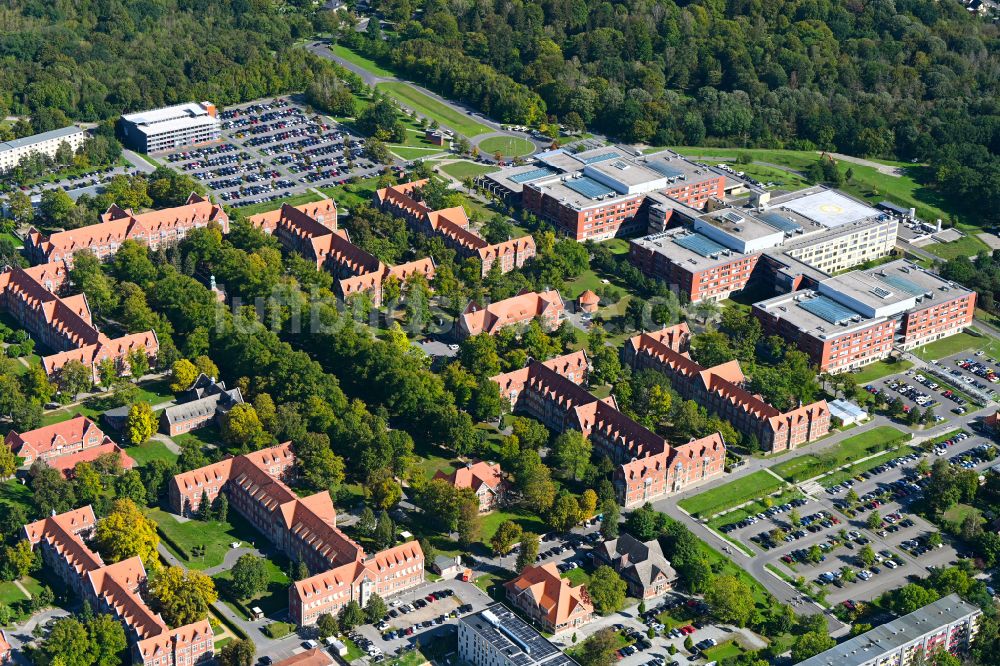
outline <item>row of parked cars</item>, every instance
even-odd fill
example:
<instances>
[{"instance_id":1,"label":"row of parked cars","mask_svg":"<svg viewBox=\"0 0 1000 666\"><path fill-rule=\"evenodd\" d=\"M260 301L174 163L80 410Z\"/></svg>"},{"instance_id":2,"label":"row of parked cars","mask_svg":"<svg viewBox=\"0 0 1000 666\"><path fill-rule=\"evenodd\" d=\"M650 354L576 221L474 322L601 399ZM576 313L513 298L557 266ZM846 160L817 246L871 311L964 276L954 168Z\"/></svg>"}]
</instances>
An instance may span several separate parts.
<instances>
[{"instance_id":1,"label":"row of parked cars","mask_svg":"<svg viewBox=\"0 0 1000 666\"><path fill-rule=\"evenodd\" d=\"M771 507L764 511L753 516L748 516L740 521L724 525L719 528L722 533L729 533L737 529L750 526L762 521L790 511L794 508L798 508L807 504L807 500L801 498L797 498L787 503L777 506Z\"/></svg>"},{"instance_id":2,"label":"row of parked cars","mask_svg":"<svg viewBox=\"0 0 1000 666\"><path fill-rule=\"evenodd\" d=\"M852 479L845 480L838 484L831 485L826 488L827 493L835 495L844 492L853 487L858 482L871 479L872 477L877 476L915 461L919 459L920 455L916 453L912 453L904 456L900 456L885 462L865 472L861 472Z\"/></svg>"}]
</instances>

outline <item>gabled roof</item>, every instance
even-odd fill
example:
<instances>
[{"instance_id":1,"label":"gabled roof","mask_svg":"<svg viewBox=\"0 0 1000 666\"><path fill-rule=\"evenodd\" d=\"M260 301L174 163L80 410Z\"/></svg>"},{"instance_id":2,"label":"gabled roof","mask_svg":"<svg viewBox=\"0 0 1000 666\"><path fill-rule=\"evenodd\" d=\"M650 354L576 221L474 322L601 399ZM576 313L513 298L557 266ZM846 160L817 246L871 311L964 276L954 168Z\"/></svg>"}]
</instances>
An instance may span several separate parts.
<instances>
[{"instance_id":1,"label":"gabled roof","mask_svg":"<svg viewBox=\"0 0 1000 666\"><path fill-rule=\"evenodd\" d=\"M553 627L563 624L578 612L593 613L593 607L586 594L585 586L572 587L567 579L562 579L554 562L539 566L527 565L519 576L507 582L504 586L509 597L528 595Z\"/></svg>"},{"instance_id":2,"label":"gabled roof","mask_svg":"<svg viewBox=\"0 0 1000 666\"><path fill-rule=\"evenodd\" d=\"M135 215L131 210L112 205L100 218L100 223L70 230L53 233L46 239L38 241L37 245L47 258L58 254L64 256L85 249L114 242L119 243L131 238L149 238L197 222L217 221L228 225L228 217L223 209L193 192L184 205Z\"/></svg>"},{"instance_id":3,"label":"gabled roof","mask_svg":"<svg viewBox=\"0 0 1000 666\"><path fill-rule=\"evenodd\" d=\"M82 442L92 437L96 437L99 442L104 442L107 438L101 429L88 416L78 415L70 420L42 427L19 434L15 431L10 431L6 438L6 442L17 455L24 446L29 446L38 454L44 454L56 448Z\"/></svg>"},{"instance_id":4,"label":"gabled roof","mask_svg":"<svg viewBox=\"0 0 1000 666\"><path fill-rule=\"evenodd\" d=\"M600 554L607 560L615 564L616 569L626 578L643 585L651 585L661 574L669 580L673 580L677 577L675 571L663 553L658 540L654 539L646 542L639 541L627 533L623 533L618 539L605 541L598 546Z\"/></svg>"},{"instance_id":5,"label":"gabled roof","mask_svg":"<svg viewBox=\"0 0 1000 666\"><path fill-rule=\"evenodd\" d=\"M135 467L136 461L132 458L116 444L108 438L104 438L104 444L71 454L62 456L48 461L49 466L59 470L64 476L68 476L80 462L92 462L105 454L116 454L119 458L122 468L127 470Z\"/></svg>"},{"instance_id":6,"label":"gabled roof","mask_svg":"<svg viewBox=\"0 0 1000 666\"><path fill-rule=\"evenodd\" d=\"M560 314L564 309L563 301L556 290L548 290L543 292L526 292L513 297L492 303L483 309L472 303L468 306L462 316L466 329L471 336L484 332L492 335L502 327L528 322L537 317L549 314Z\"/></svg>"},{"instance_id":7,"label":"gabled roof","mask_svg":"<svg viewBox=\"0 0 1000 666\"><path fill-rule=\"evenodd\" d=\"M481 487L485 486L494 492L498 491L503 481L501 468L499 464L482 461L478 461L456 469L449 474L439 471L435 474L435 478L445 479L453 486L460 489L470 489L477 493Z\"/></svg>"}]
</instances>

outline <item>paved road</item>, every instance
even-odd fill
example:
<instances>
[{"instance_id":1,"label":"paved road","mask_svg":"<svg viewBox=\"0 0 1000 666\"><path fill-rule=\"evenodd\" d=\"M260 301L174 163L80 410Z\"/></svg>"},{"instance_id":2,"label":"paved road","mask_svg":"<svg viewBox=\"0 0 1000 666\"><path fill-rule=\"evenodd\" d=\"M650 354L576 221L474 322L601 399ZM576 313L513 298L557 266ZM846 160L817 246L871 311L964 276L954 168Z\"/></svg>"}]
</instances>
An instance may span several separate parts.
<instances>
[{"instance_id":1,"label":"paved road","mask_svg":"<svg viewBox=\"0 0 1000 666\"><path fill-rule=\"evenodd\" d=\"M380 83L391 82L402 82L455 111L464 115L470 115L477 122L491 128L491 132L478 134L473 142L477 144L480 140L495 136L509 136L519 138L526 138L534 143L536 147L543 148L548 146L523 133L505 130L500 124L479 113L473 108L443 97L415 83L396 77L385 77L377 75L331 52L327 45L317 42L305 46L309 51L321 57L333 61L360 76L366 84L373 87ZM456 129L444 122L440 123L459 134Z\"/></svg>"}]
</instances>

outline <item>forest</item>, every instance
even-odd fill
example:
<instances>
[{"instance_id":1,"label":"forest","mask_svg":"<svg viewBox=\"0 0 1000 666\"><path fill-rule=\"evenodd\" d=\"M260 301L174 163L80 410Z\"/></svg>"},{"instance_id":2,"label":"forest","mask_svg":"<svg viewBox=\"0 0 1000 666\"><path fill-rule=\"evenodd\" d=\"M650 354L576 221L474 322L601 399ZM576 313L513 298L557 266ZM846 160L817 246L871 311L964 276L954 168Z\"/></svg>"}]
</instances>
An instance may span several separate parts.
<instances>
[{"instance_id":1,"label":"forest","mask_svg":"<svg viewBox=\"0 0 1000 666\"><path fill-rule=\"evenodd\" d=\"M412 0L378 0L377 10L397 28L382 35L344 30L340 40L437 91L475 105L505 122L531 122L544 114L570 128L590 128L628 142L647 142L657 145L723 145L837 151L854 155L930 162L928 182L960 208L997 223L1000 200L1000 111L998 107L998 27L968 14L960 3L925 0L878 0L867 2L818 0L654 2L609 3L592 0L545 0L539 3L463 3L426 0L418 20L411 19ZM490 73L471 76L471 70L486 66Z\"/></svg>"}]
</instances>

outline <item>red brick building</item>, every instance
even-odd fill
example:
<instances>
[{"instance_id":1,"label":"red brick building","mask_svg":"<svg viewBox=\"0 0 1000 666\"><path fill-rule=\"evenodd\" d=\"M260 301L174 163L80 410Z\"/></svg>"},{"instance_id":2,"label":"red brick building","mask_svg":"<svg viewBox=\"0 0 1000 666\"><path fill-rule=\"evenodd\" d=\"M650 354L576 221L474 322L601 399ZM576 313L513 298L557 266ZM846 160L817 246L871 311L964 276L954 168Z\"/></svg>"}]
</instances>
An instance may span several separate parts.
<instances>
[{"instance_id":1,"label":"red brick building","mask_svg":"<svg viewBox=\"0 0 1000 666\"><path fill-rule=\"evenodd\" d=\"M73 419L22 433L11 430L5 438L6 445L18 456L24 459L24 464L28 466L39 460L61 471L66 475L80 462L91 462L101 456L109 453L118 455L124 469L130 469L135 466L135 461L121 450L90 418L80 415Z\"/></svg>"},{"instance_id":2,"label":"red brick building","mask_svg":"<svg viewBox=\"0 0 1000 666\"><path fill-rule=\"evenodd\" d=\"M71 268L75 252L88 250L103 260L111 259L125 240L132 240L146 245L154 250L161 246L180 242L191 229L204 227L213 222L218 224L224 234L229 232L229 219L222 207L212 203L198 194L192 193L184 206L135 214L129 209L123 209L116 205L111 206L101 217L100 223L70 230L53 233L47 237L35 229L30 229L25 242L25 249L30 259L35 263L63 262Z\"/></svg>"},{"instance_id":3,"label":"red brick building","mask_svg":"<svg viewBox=\"0 0 1000 666\"><path fill-rule=\"evenodd\" d=\"M54 287L62 283L63 269L49 264L26 270L9 266L0 273L0 307L29 331L35 340L56 352L42 359L42 366L50 377L56 376L65 364L75 359L91 369L96 382L99 377L99 366L106 359L112 360L121 374L129 375L128 354L141 349L153 365L159 348L154 331L126 335L115 339L108 338L94 326L86 296L81 294L60 298L38 280L45 280L45 284Z\"/></svg>"},{"instance_id":4,"label":"red brick building","mask_svg":"<svg viewBox=\"0 0 1000 666\"><path fill-rule=\"evenodd\" d=\"M349 601L354 600L364 606L372 594L389 597L423 582L424 558L418 542L410 541L370 555L336 527L336 514L330 495L325 491L300 499L283 480L293 472L295 458L290 442L278 446L224 460L208 466L177 475L170 481L169 492L171 509L178 514L187 515L197 512L204 496L211 502L222 492L226 493L231 506L291 559L304 562L315 575L293 584L289 590L289 614L292 621L302 626L315 624L320 614L335 614Z\"/></svg>"},{"instance_id":5,"label":"red brick building","mask_svg":"<svg viewBox=\"0 0 1000 666\"><path fill-rule=\"evenodd\" d=\"M796 344L823 373L851 371L888 357L895 348L907 350L961 332L973 322L976 298L974 292L944 279L906 260L899 260L871 269L848 273L820 281L815 289L794 292L756 303L752 312L761 322L765 334L776 334Z\"/></svg>"},{"instance_id":6,"label":"red brick building","mask_svg":"<svg viewBox=\"0 0 1000 666\"><path fill-rule=\"evenodd\" d=\"M664 439L640 425L619 411L612 396L600 401L583 388L589 369L589 362L583 351L565 355L545 362L531 361L526 368L502 374L491 379L499 385L502 397L508 400L513 410L527 413L558 433L571 428L581 431L589 439L595 449L609 456L618 466L614 474L614 482L620 503L629 507L723 473L726 447L721 435L716 434L678 446L672 446Z\"/></svg>"},{"instance_id":7,"label":"red brick building","mask_svg":"<svg viewBox=\"0 0 1000 666\"><path fill-rule=\"evenodd\" d=\"M521 170L512 170L506 185L503 173L493 178L503 190L517 189L520 193L520 203L524 209L554 224L560 231L577 240L605 240L624 233L646 229L648 200L649 195L663 197L694 209L701 209L710 198L725 196L726 178L722 174L694 164L669 151L648 155L636 155L634 150L617 147L603 147L575 154L557 150L535 156L549 173L520 183Z\"/></svg>"},{"instance_id":8,"label":"red brick building","mask_svg":"<svg viewBox=\"0 0 1000 666\"><path fill-rule=\"evenodd\" d=\"M207 619L176 628L170 628L159 615L153 612L141 597L148 576L139 556L108 565L86 544L96 525L96 517L90 505L61 514L24 525L25 537L33 547L40 549L47 570L57 576L77 595L90 603L96 612L110 614L122 623L132 649L132 661L147 666L187 666L211 661L214 653L214 634Z\"/></svg>"},{"instance_id":9,"label":"red brick building","mask_svg":"<svg viewBox=\"0 0 1000 666\"><path fill-rule=\"evenodd\" d=\"M535 256L536 249L533 237L528 235L497 243L491 244L472 230L464 208L460 207L433 210L422 201L420 189L429 182L426 179L376 190L374 204L381 210L404 218L412 229L419 233L430 236L435 235L441 236L446 244L464 258L474 257L480 259L482 270L481 274L484 278L495 264L499 264L502 274L522 266Z\"/></svg>"},{"instance_id":10,"label":"red brick building","mask_svg":"<svg viewBox=\"0 0 1000 666\"><path fill-rule=\"evenodd\" d=\"M623 348L623 362L636 370L650 368L666 374L671 380L673 386L684 399L690 399L729 422L742 433L756 436L763 449L772 452L784 451L815 440L827 434L829 430L830 412L825 399L784 412L743 388L746 382L738 361L734 360L708 369L704 368L691 359L687 353L690 336L687 324L683 323L652 333L643 333L630 339Z\"/></svg>"},{"instance_id":11,"label":"red brick building","mask_svg":"<svg viewBox=\"0 0 1000 666\"><path fill-rule=\"evenodd\" d=\"M468 337L484 333L492 336L505 327L525 325L538 317L546 330L553 330L559 326L561 317L566 308L557 290L541 292L525 292L513 297L492 303L483 308L475 303L470 303L459 319L458 333L460 337Z\"/></svg>"}]
</instances>

